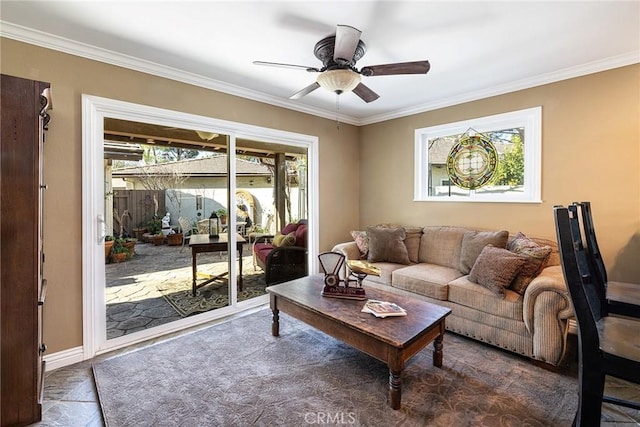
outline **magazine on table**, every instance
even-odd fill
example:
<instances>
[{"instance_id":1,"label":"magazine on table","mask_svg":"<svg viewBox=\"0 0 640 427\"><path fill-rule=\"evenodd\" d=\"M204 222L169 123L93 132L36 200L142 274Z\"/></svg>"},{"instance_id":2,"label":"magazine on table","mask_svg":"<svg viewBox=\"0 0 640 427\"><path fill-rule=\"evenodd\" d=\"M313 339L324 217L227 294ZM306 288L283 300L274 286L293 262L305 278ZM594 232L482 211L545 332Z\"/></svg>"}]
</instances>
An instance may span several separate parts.
<instances>
[{"instance_id":1,"label":"magazine on table","mask_svg":"<svg viewBox=\"0 0 640 427\"><path fill-rule=\"evenodd\" d=\"M394 303L385 301L373 300L369 299L365 304L361 311L366 313L370 313L377 317L383 318L387 317L396 316L406 316L407 314L406 310Z\"/></svg>"}]
</instances>

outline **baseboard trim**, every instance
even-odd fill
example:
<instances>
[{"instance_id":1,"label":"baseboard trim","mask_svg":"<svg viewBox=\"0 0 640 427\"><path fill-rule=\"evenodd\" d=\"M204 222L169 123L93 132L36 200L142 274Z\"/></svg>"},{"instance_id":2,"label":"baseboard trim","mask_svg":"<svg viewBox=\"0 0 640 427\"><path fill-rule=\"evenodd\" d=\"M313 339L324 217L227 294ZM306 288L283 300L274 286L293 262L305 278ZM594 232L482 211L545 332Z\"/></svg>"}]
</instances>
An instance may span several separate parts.
<instances>
[{"instance_id":1,"label":"baseboard trim","mask_svg":"<svg viewBox=\"0 0 640 427\"><path fill-rule=\"evenodd\" d=\"M79 345L79 347L72 348L48 355L43 356L46 363L46 371L48 372L59 368L77 363L83 361L84 354L83 347Z\"/></svg>"}]
</instances>

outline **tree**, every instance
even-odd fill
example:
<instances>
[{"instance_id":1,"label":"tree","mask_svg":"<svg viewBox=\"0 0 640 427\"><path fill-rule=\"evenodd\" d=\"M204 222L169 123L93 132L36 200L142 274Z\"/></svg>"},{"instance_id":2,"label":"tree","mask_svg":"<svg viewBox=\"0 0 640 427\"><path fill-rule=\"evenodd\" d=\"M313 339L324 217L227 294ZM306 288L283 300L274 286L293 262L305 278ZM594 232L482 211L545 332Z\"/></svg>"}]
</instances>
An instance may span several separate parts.
<instances>
[{"instance_id":1,"label":"tree","mask_svg":"<svg viewBox=\"0 0 640 427\"><path fill-rule=\"evenodd\" d=\"M524 149L521 134L514 134L511 139L512 145L506 148L503 156L499 160L493 180L492 180L495 185L503 185L516 186L524 184Z\"/></svg>"}]
</instances>

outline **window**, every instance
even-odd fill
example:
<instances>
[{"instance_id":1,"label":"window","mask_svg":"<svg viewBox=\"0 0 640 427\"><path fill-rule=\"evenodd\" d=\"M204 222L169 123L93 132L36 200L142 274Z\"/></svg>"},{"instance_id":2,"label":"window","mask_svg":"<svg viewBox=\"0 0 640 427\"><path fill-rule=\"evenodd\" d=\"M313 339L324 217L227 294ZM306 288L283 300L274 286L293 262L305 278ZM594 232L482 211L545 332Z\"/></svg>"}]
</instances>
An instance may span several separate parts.
<instances>
[{"instance_id":1,"label":"window","mask_svg":"<svg viewBox=\"0 0 640 427\"><path fill-rule=\"evenodd\" d=\"M414 200L421 201L513 202L541 202L541 106L523 110L419 129L415 130L415 169Z\"/></svg>"}]
</instances>

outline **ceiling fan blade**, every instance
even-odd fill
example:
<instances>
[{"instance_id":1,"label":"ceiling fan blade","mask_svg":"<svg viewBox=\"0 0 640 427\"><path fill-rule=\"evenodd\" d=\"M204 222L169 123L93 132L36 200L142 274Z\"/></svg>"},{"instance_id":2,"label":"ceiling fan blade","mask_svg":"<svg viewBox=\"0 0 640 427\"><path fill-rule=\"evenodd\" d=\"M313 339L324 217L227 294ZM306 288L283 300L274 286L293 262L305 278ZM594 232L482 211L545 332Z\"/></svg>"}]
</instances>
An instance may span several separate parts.
<instances>
[{"instance_id":1,"label":"ceiling fan blade","mask_svg":"<svg viewBox=\"0 0 640 427\"><path fill-rule=\"evenodd\" d=\"M360 82L353 90L354 93L363 100L368 103L372 102L379 98L379 95L365 85Z\"/></svg>"},{"instance_id":2,"label":"ceiling fan blade","mask_svg":"<svg viewBox=\"0 0 640 427\"><path fill-rule=\"evenodd\" d=\"M370 66L363 67L360 71L362 75L369 76L391 75L406 74L426 74L430 69L429 61L425 60L426 61L420 61L399 63Z\"/></svg>"},{"instance_id":3,"label":"ceiling fan blade","mask_svg":"<svg viewBox=\"0 0 640 427\"><path fill-rule=\"evenodd\" d=\"M360 39L361 31L353 27L345 25L337 25L337 27L335 39L334 54L333 58L335 62L340 64L345 63L351 63Z\"/></svg>"},{"instance_id":4,"label":"ceiling fan blade","mask_svg":"<svg viewBox=\"0 0 640 427\"><path fill-rule=\"evenodd\" d=\"M319 72L321 71L317 68L308 66L291 64L276 63L272 62L257 61L253 61L253 65L268 66L285 68L300 69L310 72Z\"/></svg>"},{"instance_id":5,"label":"ceiling fan blade","mask_svg":"<svg viewBox=\"0 0 640 427\"><path fill-rule=\"evenodd\" d=\"M289 99L299 99L315 90L321 86L316 82L314 82L314 83L308 86L294 94L289 97Z\"/></svg>"}]
</instances>

